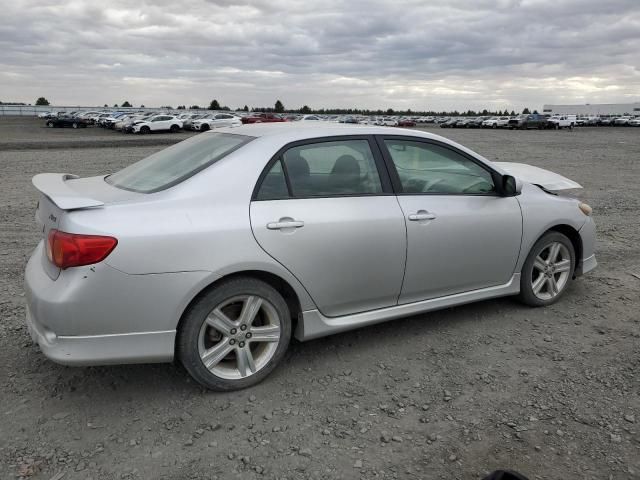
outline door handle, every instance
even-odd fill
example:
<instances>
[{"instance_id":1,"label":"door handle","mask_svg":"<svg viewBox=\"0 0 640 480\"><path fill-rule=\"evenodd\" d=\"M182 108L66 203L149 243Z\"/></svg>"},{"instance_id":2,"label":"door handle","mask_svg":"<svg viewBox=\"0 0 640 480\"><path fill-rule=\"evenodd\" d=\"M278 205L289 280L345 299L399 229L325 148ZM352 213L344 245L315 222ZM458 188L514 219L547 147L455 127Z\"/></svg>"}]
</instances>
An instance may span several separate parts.
<instances>
[{"instance_id":1,"label":"door handle","mask_svg":"<svg viewBox=\"0 0 640 480\"><path fill-rule=\"evenodd\" d=\"M290 219L286 220L281 218L280 221L267 223L266 227L270 230L278 230L290 228L300 228L304 226L304 221L297 221Z\"/></svg>"},{"instance_id":2,"label":"door handle","mask_svg":"<svg viewBox=\"0 0 640 480\"><path fill-rule=\"evenodd\" d=\"M424 210L419 210L418 212L409 215L408 218L411 221L417 221L432 220L436 218L436 215L432 213L428 212Z\"/></svg>"}]
</instances>

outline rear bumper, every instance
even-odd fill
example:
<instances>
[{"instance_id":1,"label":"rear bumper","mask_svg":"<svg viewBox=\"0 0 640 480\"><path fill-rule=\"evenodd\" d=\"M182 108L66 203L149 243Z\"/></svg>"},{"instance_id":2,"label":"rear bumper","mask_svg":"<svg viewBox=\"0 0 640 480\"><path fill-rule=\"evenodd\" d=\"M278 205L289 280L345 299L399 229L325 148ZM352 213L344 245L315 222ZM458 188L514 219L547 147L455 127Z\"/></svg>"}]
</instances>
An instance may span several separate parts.
<instances>
[{"instance_id":1,"label":"rear bumper","mask_svg":"<svg viewBox=\"0 0 640 480\"><path fill-rule=\"evenodd\" d=\"M125 334L98 335L88 336L59 336L51 330L46 328L34 318L28 306L26 312L26 323L32 339L36 343L47 358L59 364L81 366L132 363L145 363L168 362L172 360L173 356L175 337L176 331L140 332Z\"/></svg>"},{"instance_id":2,"label":"rear bumper","mask_svg":"<svg viewBox=\"0 0 640 480\"><path fill-rule=\"evenodd\" d=\"M29 260L25 273L26 323L33 339L49 359L66 365L90 365L161 362L171 361L174 354L174 343L178 321L191 299L203 288L209 276L208 272L185 272L141 275L129 275L103 263L91 266L70 268L62 271L56 280L52 280L43 269L41 258L42 254L42 241Z\"/></svg>"}]
</instances>

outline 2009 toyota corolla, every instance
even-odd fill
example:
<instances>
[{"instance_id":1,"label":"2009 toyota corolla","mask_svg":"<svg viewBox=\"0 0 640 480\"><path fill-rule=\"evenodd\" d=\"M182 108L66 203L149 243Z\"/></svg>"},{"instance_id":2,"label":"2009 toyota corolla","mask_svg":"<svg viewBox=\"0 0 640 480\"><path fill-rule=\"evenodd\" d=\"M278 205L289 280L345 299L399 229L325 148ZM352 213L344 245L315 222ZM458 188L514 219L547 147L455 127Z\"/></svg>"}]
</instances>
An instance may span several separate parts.
<instances>
[{"instance_id":1,"label":"2009 toyota corolla","mask_svg":"<svg viewBox=\"0 0 640 480\"><path fill-rule=\"evenodd\" d=\"M522 164L494 163L447 139L423 132L381 127L262 124L204 133L159 152L109 176L85 178L64 174L40 174L32 181L41 194L36 216L44 235L26 267L27 321L32 335L48 358L64 364L81 365L170 361L176 356L199 383L212 389L227 390L251 386L269 374L283 357L292 336L307 340L391 319L488 298L517 294L527 305L542 306L555 302L566 290L572 279L596 267L594 252L595 230L588 205L556 191L581 187L577 183L546 170Z\"/></svg>"}]
</instances>

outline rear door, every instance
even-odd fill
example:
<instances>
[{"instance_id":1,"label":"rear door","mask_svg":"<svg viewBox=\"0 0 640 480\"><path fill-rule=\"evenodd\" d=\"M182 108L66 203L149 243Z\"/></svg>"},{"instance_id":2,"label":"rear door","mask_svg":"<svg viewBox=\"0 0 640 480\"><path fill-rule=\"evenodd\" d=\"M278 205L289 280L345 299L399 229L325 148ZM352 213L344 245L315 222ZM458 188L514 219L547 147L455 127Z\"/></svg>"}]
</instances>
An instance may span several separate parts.
<instances>
[{"instance_id":1,"label":"rear door","mask_svg":"<svg viewBox=\"0 0 640 480\"><path fill-rule=\"evenodd\" d=\"M296 276L307 290L322 313L333 317L395 305L401 288L406 252L406 231L402 212L394 195L383 162L373 138L364 136L348 136L317 139L293 143L282 149L270 162L256 188L250 210L252 228L256 239L263 249Z\"/></svg>"},{"instance_id":2,"label":"rear door","mask_svg":"<svg viewBox=\"0 0 640 480\"><path fill-rule=\"evenodd\" d=\"M522 219L520 207L516 197L500 197L495 186L501 177L467 154L440 142L404 137L384 137L379 140L387 161L406 222L407 236L407 263L400 303L407 303L450 295L507 283L513 275L520 250L522 231Z\"/></svg>"}]
</instances>

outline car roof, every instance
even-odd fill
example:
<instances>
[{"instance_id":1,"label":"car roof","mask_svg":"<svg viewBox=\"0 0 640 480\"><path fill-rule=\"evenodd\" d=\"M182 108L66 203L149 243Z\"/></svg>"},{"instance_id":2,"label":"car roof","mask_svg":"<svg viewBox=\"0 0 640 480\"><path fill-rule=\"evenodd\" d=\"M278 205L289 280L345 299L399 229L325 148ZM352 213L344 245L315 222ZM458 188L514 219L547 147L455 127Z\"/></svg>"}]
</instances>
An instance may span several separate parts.
<instances>
[{"instance_id":1,"label":"car roof","mask_svg":"<svg viewBox=\"0 0 640 480\"><path fill-rule=\"evenodd\" d=\"M259 138L268 138L286 143L302 140L331 136L354 135L397 135L421 137L453 143L441 136L417 130L369 125L330 123L313 124L308 125L297 122L275 122L273 123L265 123L249 124L237 127L228 127L209 132L208 134L217 132L244 135Z\"/></svg>"}]
</instances>

